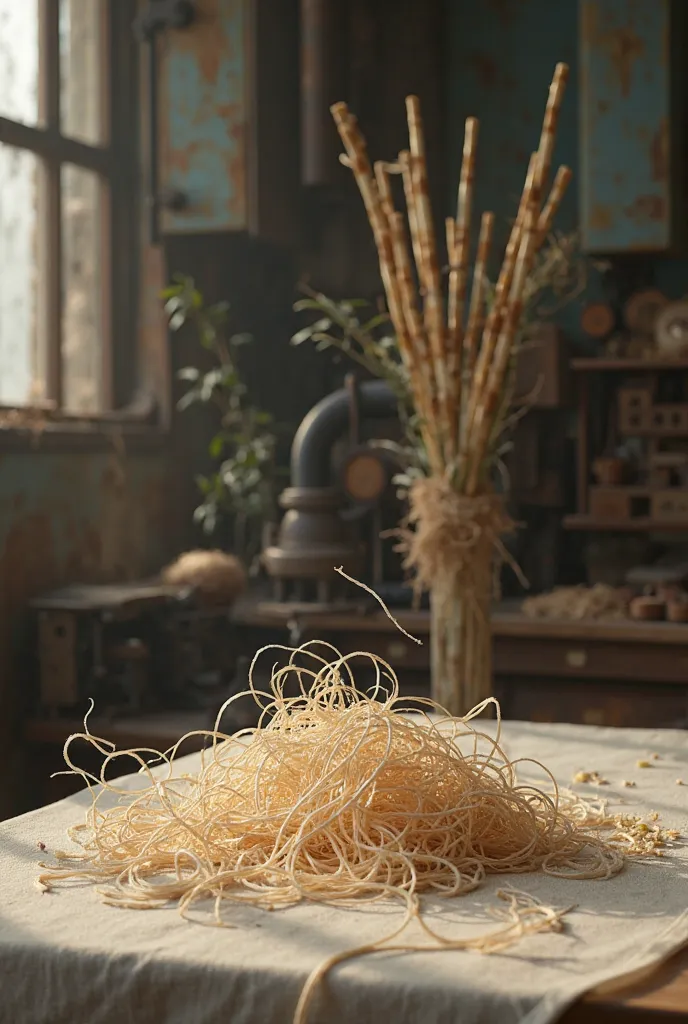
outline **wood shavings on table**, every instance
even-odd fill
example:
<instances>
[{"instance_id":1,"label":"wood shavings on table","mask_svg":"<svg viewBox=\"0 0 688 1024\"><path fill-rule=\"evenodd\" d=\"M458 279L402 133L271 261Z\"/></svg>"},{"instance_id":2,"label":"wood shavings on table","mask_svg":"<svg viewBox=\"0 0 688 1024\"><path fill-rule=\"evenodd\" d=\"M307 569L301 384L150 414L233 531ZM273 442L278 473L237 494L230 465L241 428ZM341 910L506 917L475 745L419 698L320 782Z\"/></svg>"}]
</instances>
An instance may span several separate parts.
<instances>
[{"instance_id":1,"label":"wood shavings on table","mask_svg":"<svg viewBox=\"0 0 688 1024\"><path fill-rule=\"evenodd\" d=\"M596 584L592 587L580 586L554 588L553 591L527 598L522 602L521 609L525 616L532 619L566 620L577 621L586 619L616 621L629 619L628 608L629 596L628 591L611 587L604 584Z\"/></svg>"}]
</instances>

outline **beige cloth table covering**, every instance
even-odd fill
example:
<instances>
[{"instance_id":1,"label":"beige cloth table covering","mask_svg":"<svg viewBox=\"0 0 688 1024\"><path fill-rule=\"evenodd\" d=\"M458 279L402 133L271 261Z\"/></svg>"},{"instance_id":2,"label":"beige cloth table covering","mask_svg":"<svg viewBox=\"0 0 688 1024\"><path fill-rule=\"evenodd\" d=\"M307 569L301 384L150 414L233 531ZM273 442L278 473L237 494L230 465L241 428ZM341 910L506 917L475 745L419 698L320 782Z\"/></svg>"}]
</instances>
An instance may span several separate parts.
<instances>
[{"instance_id":1,"label":"beige cloth table covering","mask_svg":"<svg viewBox=\"0 0 688 1024\"><path fill-rule=\"evenodd\" d=\"M354 912L309 904L271 913L248 907L226 909L236 928L215 928L201 909L195 922L182 921L175 909L132 911L103 906L92 886L79 885L43 895L35 885L40 841L55 849L66 848L66 827L82 820L88 797L81 794L0 825L0 1023L24 1024L289 1024L302 985L311 970L331 954L382 936L399 920L400 908L386 905ZM688 940L688 845L680 845L650 863L632 863L621 875L608 881L580 882L528 875L491 879L479 891L457 900L427 900L426 909L436 927L449 935L473 934L494 925L487 913L496 889L508 882L556 906L575 904L563 933L531 936L504 954L488 956L462 952L386 953L347 962L330 973L313 1006L308 1024L481 1024L485 1022L546 1024L589 987L665 958ZM568 785L577 770L598 770L611 784L600 789L580 786L576 789L607 797L630 812L660 812L662 824L688 833L688 786L676 786L677 777L688 779L688 733L507 722L504 731L507 755L535 757L550 767L561 784ZM636 763L656 752L662 756L650 769L639 769ZM183 771L193 771L198 754L183 760ZM636 788L623 788L623 779L635 780Z\"/></svg>"}]
</instances>

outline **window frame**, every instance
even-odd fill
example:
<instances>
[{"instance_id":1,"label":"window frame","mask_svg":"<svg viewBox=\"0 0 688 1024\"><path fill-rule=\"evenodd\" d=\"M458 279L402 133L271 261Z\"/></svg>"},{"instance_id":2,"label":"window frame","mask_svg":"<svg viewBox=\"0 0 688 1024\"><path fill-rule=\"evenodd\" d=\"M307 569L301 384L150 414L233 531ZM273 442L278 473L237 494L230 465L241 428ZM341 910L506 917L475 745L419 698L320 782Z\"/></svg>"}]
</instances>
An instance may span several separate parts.
<instances>
[{"instance_id":1,"label":"window frame","mask_svg":"<svg viewBox=\"0 0 688 1024\"><path fill-rule=\"evenodd\" d=\"M114 429L119 436L159 431L155 424L156 403L153 397L142 400L139 287L143 240L140 227L141 185L141 115L140 46L133 32L138 0L99 0L104 10L101 25L101 92L103 139L99 144L88 144L61 134L61 110L59 0L40 0L39 28L39 106L41 125L32 126L0 116L0 142L35 153L42 161L45 174L45 213L40 308L45 319L46 371L46 403L18 407L0 430L0 446L13 448L27 439L42 450L65 434L90 448L98 435L110 445ZM103 413L89 415L62 410L62 275L61 168L67 163L99 174L102 192L101 255L103 269L102 292L102 356Z\"/></svg>"}]
</instances>

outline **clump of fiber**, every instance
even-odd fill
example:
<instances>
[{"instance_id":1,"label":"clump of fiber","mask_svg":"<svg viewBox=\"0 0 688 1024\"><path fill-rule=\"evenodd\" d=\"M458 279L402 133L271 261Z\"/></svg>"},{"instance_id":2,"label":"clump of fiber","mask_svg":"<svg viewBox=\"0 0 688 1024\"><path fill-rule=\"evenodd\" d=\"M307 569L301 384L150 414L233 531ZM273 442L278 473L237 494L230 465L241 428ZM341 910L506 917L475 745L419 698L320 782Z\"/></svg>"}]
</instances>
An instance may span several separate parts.
<instances>
[{"instance_id":1,"label":"clump of fiber","mask_svg":"<svg viewBox=\"0 0 688 1024\"><path fill-rule=\"evenodd\" d=\"M241 562L234 556L218 550L192 550L183 554L163 570L162 578L165 583L175 586L192 588L201 602L207 605L231 605L245 591L247 583L247 574Z\"/></svg>"}]
</instances>

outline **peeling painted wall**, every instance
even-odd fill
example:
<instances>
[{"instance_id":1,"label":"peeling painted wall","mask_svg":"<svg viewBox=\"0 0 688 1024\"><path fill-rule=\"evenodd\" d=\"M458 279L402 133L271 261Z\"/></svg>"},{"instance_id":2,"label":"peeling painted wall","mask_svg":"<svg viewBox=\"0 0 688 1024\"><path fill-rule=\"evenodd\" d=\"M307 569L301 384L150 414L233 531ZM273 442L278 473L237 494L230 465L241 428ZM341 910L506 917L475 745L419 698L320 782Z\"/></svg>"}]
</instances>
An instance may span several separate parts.
<instances>
[{"instance_id":1,"label":"peeling painted wall","mask_svg":"<svg viewBox=\"0 0 688 1024\"><path fill-rule=\"evenodd\" d=\"M485 0L481 3L457 0L448 5L447 136L449 179L453 189L447 200L455 205L465 117L475 114L480 120L475 197L475 221L482 210L494 210L503 242L523 184L528 156L537 143L550 79L557 60L569 63L571 74L561 114L554 160L572 166L574 179L554 225L565 232L578 227L581 160L579 141L580 89L579 6L576 0ZM688 261L659 256L652 259L657 285L674 299L688 291ZM565 310L560 318L569 335L582 341L579 323L581 306L602 296L598 279L591 274L588 292Z\"/></svg>"},{"instance_id":2,"label":"peeling painted wall","mask_svg":"<svg viewBox=\"0 0 688 1024\"><path fill-rule=\"evenodd\" d=\"M591 252L668 251L674 244L672 197L672 146L677 133L670 133L670 118L674 116L672 92L673 81L669 34L677 28L672 24L670 0L657 0L651 5L622 0L582 0L580 33L581 89L581 165L585 170L581 193L581 224L584 247Z\"/></svg>"},{"instance_id":3,"label":"peeling painted wall","mask_svg":"<svg viewBox=\"0 0 688 1024\"><path fill-rule=\"evenodd\" d=\"M29 620L25 609L28 600L53 587L77 581L90 582L131 579L157 570L169 555L175 518L169 499L170 488L165 459L160 454L122 458L116 454L62 454L34 452L0 454L0 780L13 780L18 750L15 741L21 730L20 714L29 680L25 676ZM15 812L15 785L0 784L0 818Z\"/></svg>"},{"instance_id":4,"label":"peeling painted wall","mask_svg":"<svg viewBox=\"0 0 688 1024\"><path fill-rule=\"evenodd\" d=\"M473 221L478 222L480 210L494 210L497 228L503 241L518 204L531 152L537 148L549 85L556 62L564 61L572 67L561 115L553 164L577 165L577 4L574 0L552 3L547 0L485 0L481 3L459 0L448 5L448 125L447 140L452 190L459 182L464 118L474 115L480 119ZM556 222L563 229L572 230L578 217L576 187L570 187ZM449 200L456 205L455 190Z\"/></svg>"},{"instance_id":5,"label":"peeling painted wall","mask_svg":"<svg viewBox=\"0 0 688 1024\"><path fill-rule=\"evenodd\" d=\"M180 212L165 212L162 225L167 233L236 230L246 229L248 216L246 173L247 158L245 37L246 0L201 0L196 5L196 19L189 29L169 33L160 52L160 178L163 189L178 190L188 198L188 206Z\"/></svg>"}]
</instances>

